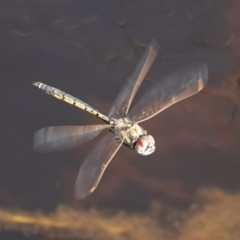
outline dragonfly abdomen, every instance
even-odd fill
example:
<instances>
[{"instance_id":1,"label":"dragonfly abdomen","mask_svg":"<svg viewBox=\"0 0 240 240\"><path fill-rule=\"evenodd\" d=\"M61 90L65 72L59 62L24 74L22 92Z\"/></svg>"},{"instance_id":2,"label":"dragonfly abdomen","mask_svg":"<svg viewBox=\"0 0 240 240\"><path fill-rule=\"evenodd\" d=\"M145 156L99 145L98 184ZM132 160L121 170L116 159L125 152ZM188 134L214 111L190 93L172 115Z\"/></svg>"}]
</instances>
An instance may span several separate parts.
<instances>
[{"instance_id":1,"label":"dragonfly abdomen","mask_svg":"<svg viewBox=\"0 0 240 240\"><path fill-rule=\"evenodd\" d=\"M82 101L58 89L45 84L40 82L34 82L33 85L44 91L48 94L54 97L70 104L88 112L89 113L95 116L96 116L102 120L107 123L110 123L110 119L106 116L105 115L100 113L97 109L95 109L89 105Z\"/></svg>"}]
</instances>

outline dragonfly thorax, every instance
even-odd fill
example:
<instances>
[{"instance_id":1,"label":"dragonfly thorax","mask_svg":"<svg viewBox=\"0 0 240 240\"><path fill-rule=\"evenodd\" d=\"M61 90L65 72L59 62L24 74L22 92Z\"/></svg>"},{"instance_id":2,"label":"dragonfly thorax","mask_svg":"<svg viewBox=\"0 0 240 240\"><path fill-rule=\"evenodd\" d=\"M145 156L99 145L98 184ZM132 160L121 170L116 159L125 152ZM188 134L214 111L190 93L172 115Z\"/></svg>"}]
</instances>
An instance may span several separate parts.
<instances>
[{"instance_id":1,"label":"dragonfly thorax","mask_svg":"<svg viewBox=\"0 0 240 240\"><path fill-rule=\"evenodd\" d=\"M121 118L117 119L111 119L111 123L112 125L111 130L116 137L117 141L122 141L122 139L124 139L123 144L128 147L132 149L136 149L138 153L142 154L143 155L147 155L151 153L155 150L155 142L152 136L148 136L146 130L145 130L136 123L132 121L127 118Z\"/></svg>"}]
</instances>

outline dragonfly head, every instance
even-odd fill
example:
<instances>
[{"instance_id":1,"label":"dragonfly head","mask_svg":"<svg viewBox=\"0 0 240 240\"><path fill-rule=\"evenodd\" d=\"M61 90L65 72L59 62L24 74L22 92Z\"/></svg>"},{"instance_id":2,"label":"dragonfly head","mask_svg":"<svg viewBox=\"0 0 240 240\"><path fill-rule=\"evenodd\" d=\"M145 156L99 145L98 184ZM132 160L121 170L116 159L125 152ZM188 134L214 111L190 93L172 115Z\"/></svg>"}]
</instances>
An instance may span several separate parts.
<instances>
[{"instance_id":1,"label":"dragonfly head","mask_svg":"<svg viewBox=\"0 0 240 240\"><path fill-rule=\"evenodd\" d=\"M154 138L150 135L145 135L147 136L143 136L139 138L136 144L135 148L138 153L142 155L148 155L154 152L156 148L155 147L155 142Z\"/></svg>"}]
</instances>

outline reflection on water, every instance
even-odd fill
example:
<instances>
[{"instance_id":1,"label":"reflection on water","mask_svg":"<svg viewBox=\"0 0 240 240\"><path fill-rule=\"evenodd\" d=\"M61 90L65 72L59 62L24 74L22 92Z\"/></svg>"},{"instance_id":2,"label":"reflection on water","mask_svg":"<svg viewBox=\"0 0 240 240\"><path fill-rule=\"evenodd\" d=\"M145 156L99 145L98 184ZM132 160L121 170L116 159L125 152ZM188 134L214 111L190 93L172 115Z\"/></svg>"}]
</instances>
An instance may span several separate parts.
<instances>
[{"instance_id":1,"label":"reflection on water","mask_svg":"<svg viewBox=\"0 0 240 240\"><path fill-rule=\"evenodd\" d=\"M239 214L240 204L240 194L230 194L217 189L203 189L198 192L196 199L190 208L184 211L179 211L157 202L153 203L149 211L142 213L128 213L123 211L115 213L106 212L95 210L79 210L66 206L59 206L55 212L49 214L45 214L40 212L27 212L15 210L0 209L0 228L7 231L21 231L25 236L41 234L52 238L65 239L109 239L119 240L123 239L136 240L144 239L157 240L184 240L188 239L201 240L219 240L240 239L240 218Z\"/></svg>"}]
</instances>

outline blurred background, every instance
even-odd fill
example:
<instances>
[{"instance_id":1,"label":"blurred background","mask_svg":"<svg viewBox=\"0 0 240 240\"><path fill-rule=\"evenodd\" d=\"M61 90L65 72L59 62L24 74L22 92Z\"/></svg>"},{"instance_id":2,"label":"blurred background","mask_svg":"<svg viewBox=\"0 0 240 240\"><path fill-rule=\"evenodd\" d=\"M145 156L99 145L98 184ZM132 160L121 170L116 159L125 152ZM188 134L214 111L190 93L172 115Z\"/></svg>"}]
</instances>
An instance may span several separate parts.
<instances>
[{"instance_id":1,"label":"blurred background","mask_svg":"<svg viewBox=\"0 0 240 240\"><path fill-rule=\"evenodd\" d=\"M240 158L240 115L239 111L240 93L240 2L236 0L136 0L99 1L75 0L0 0L0 72L1 112L0 203L0 240L97 239L105 239L199 240L240 239ZM155 82L159 82L163 76L170 74L176 70L193 62L207 62L209 69L209 82L204 91L171 107L142 125L156 140L156 151L148 157L141 156L127 148L121 148L107 169L96 191L85 199L78 201L74 199L74 184L81 164L88 153L94 146L94 141L72 152L44 154L34 153L32 145L33 133L43 127L58 125L74 125L97 124L102 123L89 114L53 98L32 86L32 81L39 81L60 89L88 103L106 115L126 79L131 73L153 37L160 46L159 54L142 86L140 92Z\"/></svg>"}]
</instances>

